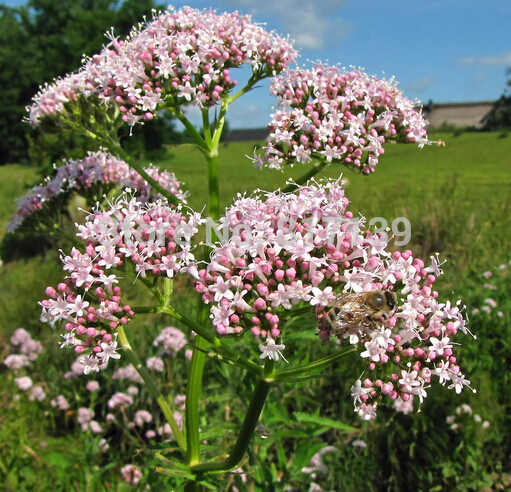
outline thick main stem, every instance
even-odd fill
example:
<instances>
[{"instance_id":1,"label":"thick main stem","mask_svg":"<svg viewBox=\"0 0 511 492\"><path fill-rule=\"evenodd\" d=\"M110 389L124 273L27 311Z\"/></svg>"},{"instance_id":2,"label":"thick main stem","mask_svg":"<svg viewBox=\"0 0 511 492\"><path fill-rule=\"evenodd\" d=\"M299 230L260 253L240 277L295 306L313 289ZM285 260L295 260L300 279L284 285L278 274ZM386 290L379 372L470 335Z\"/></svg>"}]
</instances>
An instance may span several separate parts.
<instances>
[{"instance_id":1,"label":"thick main stem","mask_svg":"<svg viewBox=\"0 0 511 492\"><path fill-rule=\"evenodd\" d=\"M192 466L200 464L199 408L206 355L202 349L207 346L207 341L197 334L196 343L197 348L193 354L188 383L185 416L186 435L188 454L188 464ZM215 220L219 218L219 194L218 155L218 144L225 117L225 111L221 116L214 136L211 135L208 112L203 110L203 125L206 138L204 142L209 150L204 153L208 167L208 183L209 191L208 208L210 217ZM208 307L200 301L198 323L202 328L208 319Z\"/></svg>"},{"instance_id":2,"label":"thick main stem","mask_svg":"<svg viewBox=\"0 0 511 492\"><path fill-rule=\"evenodd\" d=\"M256 427L270 389L271 384L264 380L258 380L255 387L250 403L237 440L228 458L221 462L200 464L192 467L192 471L198 473L212 471L227 471L236 467L243 457L247 449Z\"/></svg>"},{"instance_id":3,"label":"thick main stem","mask_svg":"<svg viewBox=\"0 0 511 492\"><path fill-rule=\"evenodd\" d=\"M186 443L183 435L179 427L167 400L161 393L157 387L152 377L142 363L137 355L133 350L130 344L123 326L119 326L117 329L119 339L123 352L145 382L147 388L158 404L171 428L179 447L185 455L186 451Z\"/></svg>"}]
</instances>

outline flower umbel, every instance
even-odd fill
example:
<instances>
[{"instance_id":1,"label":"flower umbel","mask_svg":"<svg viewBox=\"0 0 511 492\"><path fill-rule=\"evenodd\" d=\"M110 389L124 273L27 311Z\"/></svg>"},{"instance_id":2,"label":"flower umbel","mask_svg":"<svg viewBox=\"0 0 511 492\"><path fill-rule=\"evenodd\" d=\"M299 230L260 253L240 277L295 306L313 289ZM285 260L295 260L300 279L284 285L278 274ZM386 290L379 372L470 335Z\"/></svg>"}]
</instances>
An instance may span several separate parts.
<instances>
[{"instance_id":1,"label":"flower umbel","mask_svg":"<svg viewBox=\"0 0 511 492\"><path fill-rule=\"evenodd\" d=\"M48 298L40 303L43 309L42 320L54 325L63 321L65 330L63 347L73 347L78 354L89 354L81 359L86 374L104 369L110 359L120 359L115 336L117 327L129 323L135 314L130 306L123 303L123 294L119 283L127 275L145 278L172 278L194 258L191 252L190 238L197 232L201 220L197 214L185 212L181 206L174 208L161 201L146 205L133 198L124 196L108 208L91 213L77 235L85 244L84 253L74 248L69 255L60 257L69 276L55 289L49 286L46 291Z\"/></svg>"},{"instance_id":2,"label":"flower umbel","mask_svg":"<svg viewBox=\"0 0 511 492\"><path fill-rule=\"evenodd\" d=\"M287 71L272 81L271 92L279 99L279 107L270 124L271 133L268 139L264 157L255 157L256 165L279 169L295 163L307 164L314 159L324 160L328 163L340 163L366 174L373 172L384 150L385 141L414 142L422 146L428 143L425 127L427 123L412 101L404 97L393 80L378 79L355 69L347 71L338 67L317 64L311 70L299 69Z\"/></svg>"},{"instance_id":3,"label":"flower umbel","mask_svg":"<svg viewBox=\"0 0 511 492\"><path fill-rule=\"evenodd\" d=\"M237 336L249 331L264 342L259 344L260 358L279 360L284 349L282 323L295 308L310 305L319 319L318 336L323 342L335 338L357 348L363 368L369 373L364 381L358 381L352 389L356 411L366 420L376 417L377 404L382 400L407 402L414 397L421 403L427 395L427 389L434 378L458 393L471 384L461 373L454 352L453 338L459 331L469 334L460 303L438 302L439 293L434 290L435 274L409 251L389 253L385 237L363 229L365 218L355 219L346 209L349 203L339 182L326 181L301 187L294 193L260 193L253 197L240 197L221 219L221 231L230 231L230 239L214 248L206 268L195 273L196 289L201 292L204 301L212 304L211 317L218 334ZM335 296L350 293L363 297L372 290L388 290L396 293L397 307L381 320L344 326L332 326L325 317Z\"/></svg>"}]
</instances>

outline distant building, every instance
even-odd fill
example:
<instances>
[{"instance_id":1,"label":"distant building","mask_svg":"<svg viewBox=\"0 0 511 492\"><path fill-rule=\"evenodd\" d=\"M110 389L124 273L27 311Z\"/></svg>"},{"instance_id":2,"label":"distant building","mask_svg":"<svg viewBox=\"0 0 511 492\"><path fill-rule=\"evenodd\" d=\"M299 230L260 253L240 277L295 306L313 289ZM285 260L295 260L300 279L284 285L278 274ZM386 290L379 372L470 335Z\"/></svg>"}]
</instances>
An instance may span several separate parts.
<instances>
[{"instance_id":1,"label":"distant building","mask_svg":"<svg viewBox=\"0 0 511 492\"><path fill-rule=\"evenodd\" d=\"M482 128L487 118L494 109L495 101L487 101L456 103L434 103L430 101L423 109L425 116L429 122L429 127L438 128L444 126L450 126L462 128L467 127Z\"/></svg>"}]
</instances>

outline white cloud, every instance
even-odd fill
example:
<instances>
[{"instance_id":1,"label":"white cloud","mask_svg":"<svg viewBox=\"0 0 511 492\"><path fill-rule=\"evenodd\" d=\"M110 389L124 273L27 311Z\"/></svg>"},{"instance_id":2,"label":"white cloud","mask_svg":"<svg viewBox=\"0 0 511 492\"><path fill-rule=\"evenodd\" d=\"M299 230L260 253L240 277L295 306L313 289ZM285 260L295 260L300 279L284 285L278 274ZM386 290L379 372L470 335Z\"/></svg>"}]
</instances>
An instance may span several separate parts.
<instances>
[{"instance_id":1,"label":"white cloud","mask_svg":"<svg viewBox=\"0 0 511 492\"><path fill-rule=\"evenodd\" d=\"M267 20L272 16L282 27L282 34L289 34L292 39L296 41L296 46L305 49L321 49L333 45L350 31L350 26L340 18L341 7L345 0L325 0L321 1L305 0L224 0L231 8L239 8L253 15L255 20L259 22Z\"/></svg>"},{"instance_id":2,"label":"white cloud","mask_svg":"<svg viewBox=\"0 0 511 492\"><path fill-rule=\"evenodd\" d=\"M499 55L494 56L480 57L463 57L458 59L458 64L462 65L471 66L511 66L511 52L507 52Z\"/></svg>"}]
</instances>

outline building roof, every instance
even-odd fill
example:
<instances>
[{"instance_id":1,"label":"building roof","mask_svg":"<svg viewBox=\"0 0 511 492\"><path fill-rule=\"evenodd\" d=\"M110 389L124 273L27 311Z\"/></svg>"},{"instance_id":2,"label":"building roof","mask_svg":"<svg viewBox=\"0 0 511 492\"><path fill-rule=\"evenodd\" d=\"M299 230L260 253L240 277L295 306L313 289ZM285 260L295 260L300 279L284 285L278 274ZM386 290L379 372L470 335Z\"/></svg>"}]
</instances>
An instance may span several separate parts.
<instances>
[{"instance_id":1,"label":"building roof","mask_svg":"<svg viewBox=\"0 0 511 492\"><path fill-rule=\"evenodd\" d=\"M430 127L438 128L444 125L459 127L472 127L479 128L483 126L483 121L488 114L494 109L495 101L479 101L477 102L445 103L430 103L424 106L424 112Z\"/></svg>"}]
</instances>

